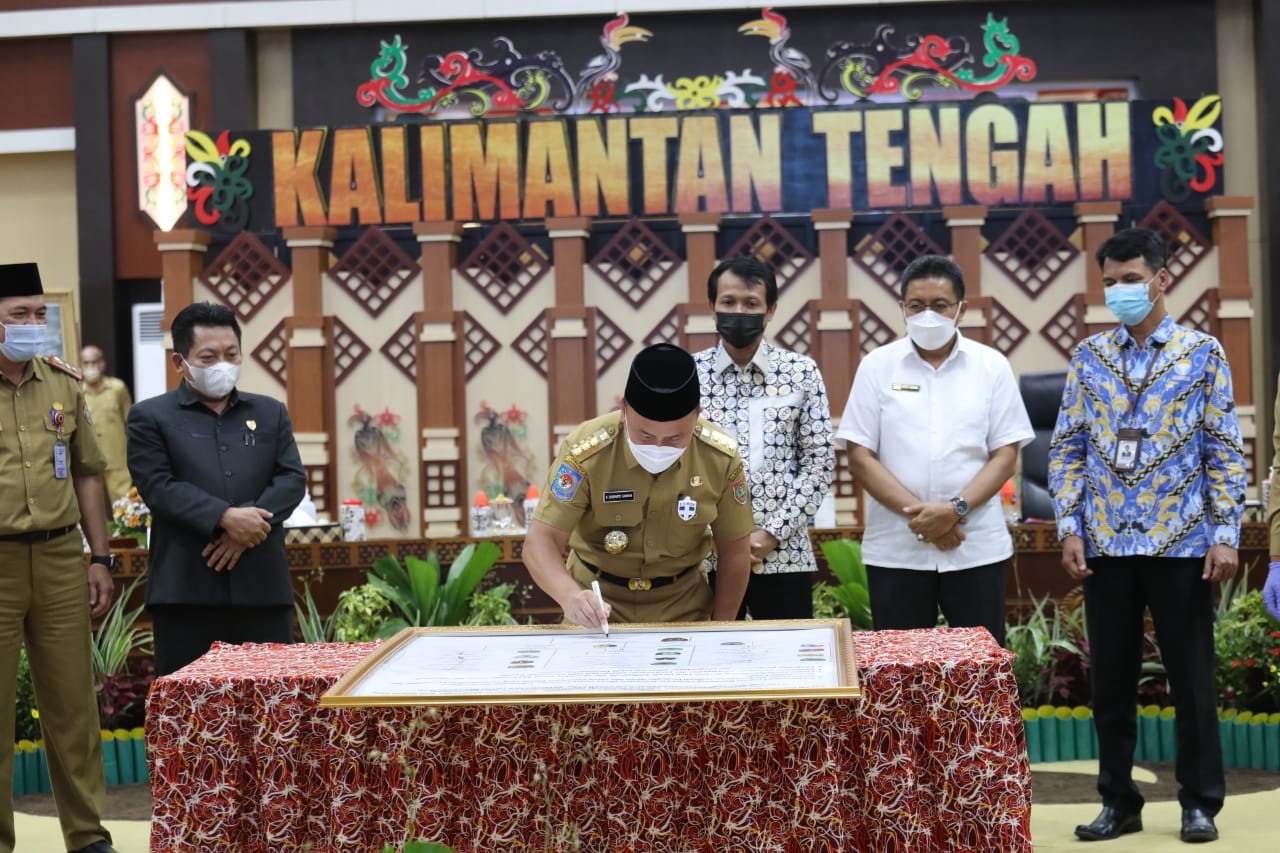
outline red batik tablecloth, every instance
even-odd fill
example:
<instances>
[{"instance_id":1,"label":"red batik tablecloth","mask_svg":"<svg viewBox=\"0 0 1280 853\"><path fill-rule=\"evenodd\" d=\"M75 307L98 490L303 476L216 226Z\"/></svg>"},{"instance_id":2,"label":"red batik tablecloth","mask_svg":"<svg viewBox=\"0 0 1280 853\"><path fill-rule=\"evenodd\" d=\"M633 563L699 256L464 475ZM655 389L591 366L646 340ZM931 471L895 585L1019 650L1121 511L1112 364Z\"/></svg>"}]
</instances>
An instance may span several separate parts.
<instances>
[{"instance_id":1,"label":"red batik tablecloth","mask_svg":"<svg viewBox=\"0 0 1280 853\"><path fill-rule=\"evenodd\" d=\"M613 852L759 851L899 853L1029 851L1030 773L1010 656L980 629L853 634L864 699L642 704L360 709L319 709L317 698L373 647L367 644L218 646L183 671L156 680L148 700L147 741L154 798L151 851L251 853L378 851L386 843L403 841L414 814L413 834L473 853L543 849Z\"/></svg>"}]
</instances>

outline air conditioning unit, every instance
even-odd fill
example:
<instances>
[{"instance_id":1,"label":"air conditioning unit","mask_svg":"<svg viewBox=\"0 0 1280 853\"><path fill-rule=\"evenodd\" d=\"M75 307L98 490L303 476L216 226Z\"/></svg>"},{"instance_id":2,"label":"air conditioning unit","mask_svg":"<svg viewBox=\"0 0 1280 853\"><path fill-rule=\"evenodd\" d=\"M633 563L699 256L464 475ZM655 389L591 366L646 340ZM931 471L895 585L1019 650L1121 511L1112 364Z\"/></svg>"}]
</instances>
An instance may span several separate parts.
<instances>
[{"instance_id":1,"label":"air conditioning unit","mask_svg":"<svg viewBox=\"0 0 1280 853\"><path fill-rule=\"evenodd\" d=\"M132 306L132 330L134 377L133 385L135 402L163 394L166 390L166 368L165 337L161 329L164 312L163 303L140 303Z\"/></svg>"}]
</instances>

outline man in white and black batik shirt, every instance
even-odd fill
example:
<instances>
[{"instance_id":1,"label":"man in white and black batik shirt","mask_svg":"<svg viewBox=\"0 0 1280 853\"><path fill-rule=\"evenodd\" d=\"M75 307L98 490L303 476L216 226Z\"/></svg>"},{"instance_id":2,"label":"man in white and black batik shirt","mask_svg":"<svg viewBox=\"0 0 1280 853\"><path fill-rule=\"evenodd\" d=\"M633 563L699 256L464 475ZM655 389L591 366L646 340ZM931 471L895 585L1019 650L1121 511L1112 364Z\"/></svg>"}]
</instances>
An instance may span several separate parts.
<instances>
[{"instance_id":1,"label":"man in white and black batik shirt","mask_svg":"<svg viewBox=\"0 0 1280 853\"><path fill-rule=\"evenodd\" d=\"M708 278L708 298L714 309L721 344L695 354L705 416L736 438L739 453L745 462L757 529L751 535L752 574L739 618L749 611L754 619L812 618L812 576L817 568L808 534L809 523L830 488L834 474L834 449L829 404L822 376L812 358L765 343L762 333L776 311L777 285L773 269L751 258L738 258L720 263ZM708 562L714 573L714 554Z\"/></svg>"}]
</instances>

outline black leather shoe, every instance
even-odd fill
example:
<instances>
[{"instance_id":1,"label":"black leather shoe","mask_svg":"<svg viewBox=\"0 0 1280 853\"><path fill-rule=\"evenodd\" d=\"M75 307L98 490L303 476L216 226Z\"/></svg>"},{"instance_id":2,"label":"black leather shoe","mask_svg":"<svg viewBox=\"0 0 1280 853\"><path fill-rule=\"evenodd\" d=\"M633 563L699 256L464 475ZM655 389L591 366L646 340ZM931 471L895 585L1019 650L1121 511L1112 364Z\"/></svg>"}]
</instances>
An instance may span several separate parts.
<instances>
[{"instance_id":1,"label":"black leather shoe","mask_svg":"<svg viewBox=\"0 0 1280 853\"><path fill-rule=\"evenodd\" d=\"M1092 823L1076 826L1075 835L1080 839L1086 841L1096 841L1112 839L1124 834L1139 832L1143 829L1140 813L1127 811L1107 806L1106 805ZM1184 816L1184 832L1186 826Z\"/></svg>"},{"instance_id":2,"label":"black leather shoe","mask_svg":"<svg viewBox=\"0 0 1280 853\"><path fill-rule=\"evenodd\" d=\"M118 853L106 840L101 840L79 849L76 851L71 851L71 853Z\"/></svg>"},{"instance_id":3,"label":"black leather shoe","mask_svg":"<svg viewBox=\"0 0 1280 853\"><path fill-rule=\"evenodd\" d=\"M1183 808L1182 813L1182 820L1180 836L1181 841L1189 843L1197 843L1210 842L1218 840L1219 834L1213 819L1205 810L1198 808Z\"/></svg>"}]
</instances>

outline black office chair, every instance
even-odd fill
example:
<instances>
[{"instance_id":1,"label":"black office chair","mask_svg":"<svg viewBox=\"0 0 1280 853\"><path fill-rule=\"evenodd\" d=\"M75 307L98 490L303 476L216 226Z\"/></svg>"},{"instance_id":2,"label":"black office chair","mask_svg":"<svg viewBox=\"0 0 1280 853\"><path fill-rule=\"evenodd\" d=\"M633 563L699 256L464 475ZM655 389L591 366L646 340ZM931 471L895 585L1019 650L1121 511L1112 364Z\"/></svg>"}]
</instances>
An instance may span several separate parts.
<instances>
[{"instance_id":1,"label":"black office chair","mask_svg":"<svg viewBox=\"0 0 1280 853\"><path fill-rule=\"evenodd\" d=\"M1034 439L1022 449L1021 515L1025 519L1054 521L1055 515L1047 478L1049 444L1057 419L1066 382L1067 371L1024 372L1019 379L1020 392L1035 433Z\"/></svg>"}]
</instances>

